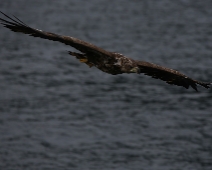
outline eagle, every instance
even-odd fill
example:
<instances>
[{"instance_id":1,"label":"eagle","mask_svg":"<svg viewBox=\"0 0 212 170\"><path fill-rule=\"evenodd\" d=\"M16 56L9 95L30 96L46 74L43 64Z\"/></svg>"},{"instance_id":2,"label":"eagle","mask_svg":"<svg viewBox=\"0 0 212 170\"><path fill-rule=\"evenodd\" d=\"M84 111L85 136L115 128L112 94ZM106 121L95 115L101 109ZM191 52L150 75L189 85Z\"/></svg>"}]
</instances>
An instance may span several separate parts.
<instances>
[{"instance_id":1,"label":"eagle","mask_svg":"<svg viewBox=\"0 0 212 170\"><path fill-rule=\"evenodd\" d=\"M71 46L80 52L76 52L68 51L69 54L77 58L81 62L86 64L90 67L94 66L100 70L109 74L115 75L125 73L135 73L139 74L142 73L156 79L160 79L164 81L169 84L185 87L187 90L190 86L197 91L197 84L202 86L208 89L212 83L204 82L199 81L191 78L183 74L178 71L152 63L144 61L138 61L127 57L119 53L114 52L110 52L92 44L70 36L66 36L44 31L37 29L31 27L27 25L15 16L11 17L0 11L7 19L0 18L1 24L12 31L27 34L34 37L37 37L54 41L58 41L67 45Z\"/></svg>"}]
</instances>

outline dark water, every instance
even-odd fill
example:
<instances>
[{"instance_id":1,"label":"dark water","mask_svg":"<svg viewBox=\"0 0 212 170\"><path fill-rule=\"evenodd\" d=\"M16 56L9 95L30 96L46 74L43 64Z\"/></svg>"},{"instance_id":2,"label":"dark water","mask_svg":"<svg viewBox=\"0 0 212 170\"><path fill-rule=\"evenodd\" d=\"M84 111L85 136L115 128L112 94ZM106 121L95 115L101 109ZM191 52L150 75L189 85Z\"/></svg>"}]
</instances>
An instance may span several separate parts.
<instances>
[{"instance_id":1,"label":"dark water","mask_svg":"<svg viewBox=\"0 0 212 170\"><path fill-rule=\"evenodd\" d=\"M94 68L89 68L67 54L66 50L73 49L62 44L15 33L1 27L0 32L0 169L8 170L37 169L49 169L106 170L110 169L123 170L212 170L212 89L207 90L200 87L198 93L191 89L187 90L180 87L168 85L161 81L152 79L143 75L120 75L114 76L106 74ZM139 1L110 1L106 0L74 1L38 0L34 1L22 0L2 0L0 4L0 10L11 15L16 15L28 24L37 28L83 39L111 51L117 51L135 59L149 61L176 69L196 79L204 81L212 81L212 1L188 0L171 1L165 0L155 1L151 0Z\"/></svg>"}]
</instances>

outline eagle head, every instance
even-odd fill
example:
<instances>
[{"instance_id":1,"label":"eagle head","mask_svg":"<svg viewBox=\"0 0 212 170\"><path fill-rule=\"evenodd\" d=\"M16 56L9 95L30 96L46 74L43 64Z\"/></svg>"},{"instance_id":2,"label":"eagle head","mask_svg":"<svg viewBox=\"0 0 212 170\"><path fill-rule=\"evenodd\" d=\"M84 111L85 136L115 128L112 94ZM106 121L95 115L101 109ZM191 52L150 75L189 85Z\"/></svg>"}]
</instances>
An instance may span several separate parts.
<instances>
[{"instance_id":1,"label":"eagle head","mask_svg":"<svg viewBox=\"0 0 212 170\"><path fill-rule=\"evenodd\" d=\"M132 69L131 67L130 73L135 73L140 74L140 69L137 67L133 67Z\"/></svg>"}]
</instances>

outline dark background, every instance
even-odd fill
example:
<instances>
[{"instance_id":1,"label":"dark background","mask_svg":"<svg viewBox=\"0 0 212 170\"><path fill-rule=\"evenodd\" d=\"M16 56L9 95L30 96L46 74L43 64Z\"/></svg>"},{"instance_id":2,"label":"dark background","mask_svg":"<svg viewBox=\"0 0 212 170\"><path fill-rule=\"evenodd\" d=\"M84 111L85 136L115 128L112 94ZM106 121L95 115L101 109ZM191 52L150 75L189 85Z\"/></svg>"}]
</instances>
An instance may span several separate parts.
<instances>
[{"instance_id":1,"label":"dark background","mask_svg":"<svg viewBox=\"0 0 212 170\"><path fill-rule=\"evenodd\" d=\"M49 169L106 170L110 169L123 170L183 170L212 170L212 90L200 88L198 93L191 89L169 85L161 81L142 75L133 74L127 75L110 75L80 63L65 51L73 49L60 43L40 39L12 32L0 26L0 169L8 170L35 169ZM119 0L115 1L101 0L44 0L0 0L0 10L10 15L14 15L32 27L65 35L69 35L90 42L107 50L119 52L134 59L149 61L178 70L195 79L212 82L212 0L180 0L176 1L162 0L158 1L150 0Z\"/></svg>"}]
</instances>

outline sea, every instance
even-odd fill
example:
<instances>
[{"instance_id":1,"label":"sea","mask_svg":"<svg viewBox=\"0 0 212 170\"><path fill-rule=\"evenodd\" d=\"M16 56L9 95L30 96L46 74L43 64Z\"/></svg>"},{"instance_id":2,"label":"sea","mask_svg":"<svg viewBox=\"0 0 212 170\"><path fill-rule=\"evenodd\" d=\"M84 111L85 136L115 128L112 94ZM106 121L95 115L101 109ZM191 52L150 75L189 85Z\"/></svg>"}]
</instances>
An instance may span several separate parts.
<instances>
[{"instance_id":1,"label":"sea","mask_svg":"<svg viewBox=\"0 0 212 170\"><path fill-rule=\"evenodd\" d=\"M212 170L212 89L207 89L198 86L198 93L193 89L170 85L158 79L154 79L142 74L129 74L111 75L103 72L94 67L90 68L69 55L67 51L76 51L71 47L61 43L33 37L24 34L12 32L1 25L0 30L0 170L7 170L164 170ZM136 60L151 62L177 70L194 79L206 82L212 82L212 0L178 0L174 1L164 0L118 0L114 1L102 0L8 0L0 0L0 10L8 15L17 17L28 25L34 28L59 34L75 37L93 44L106 50L119 53ZM0 18L5 18L1 13Z\"/></svg>"}]
</instances>

